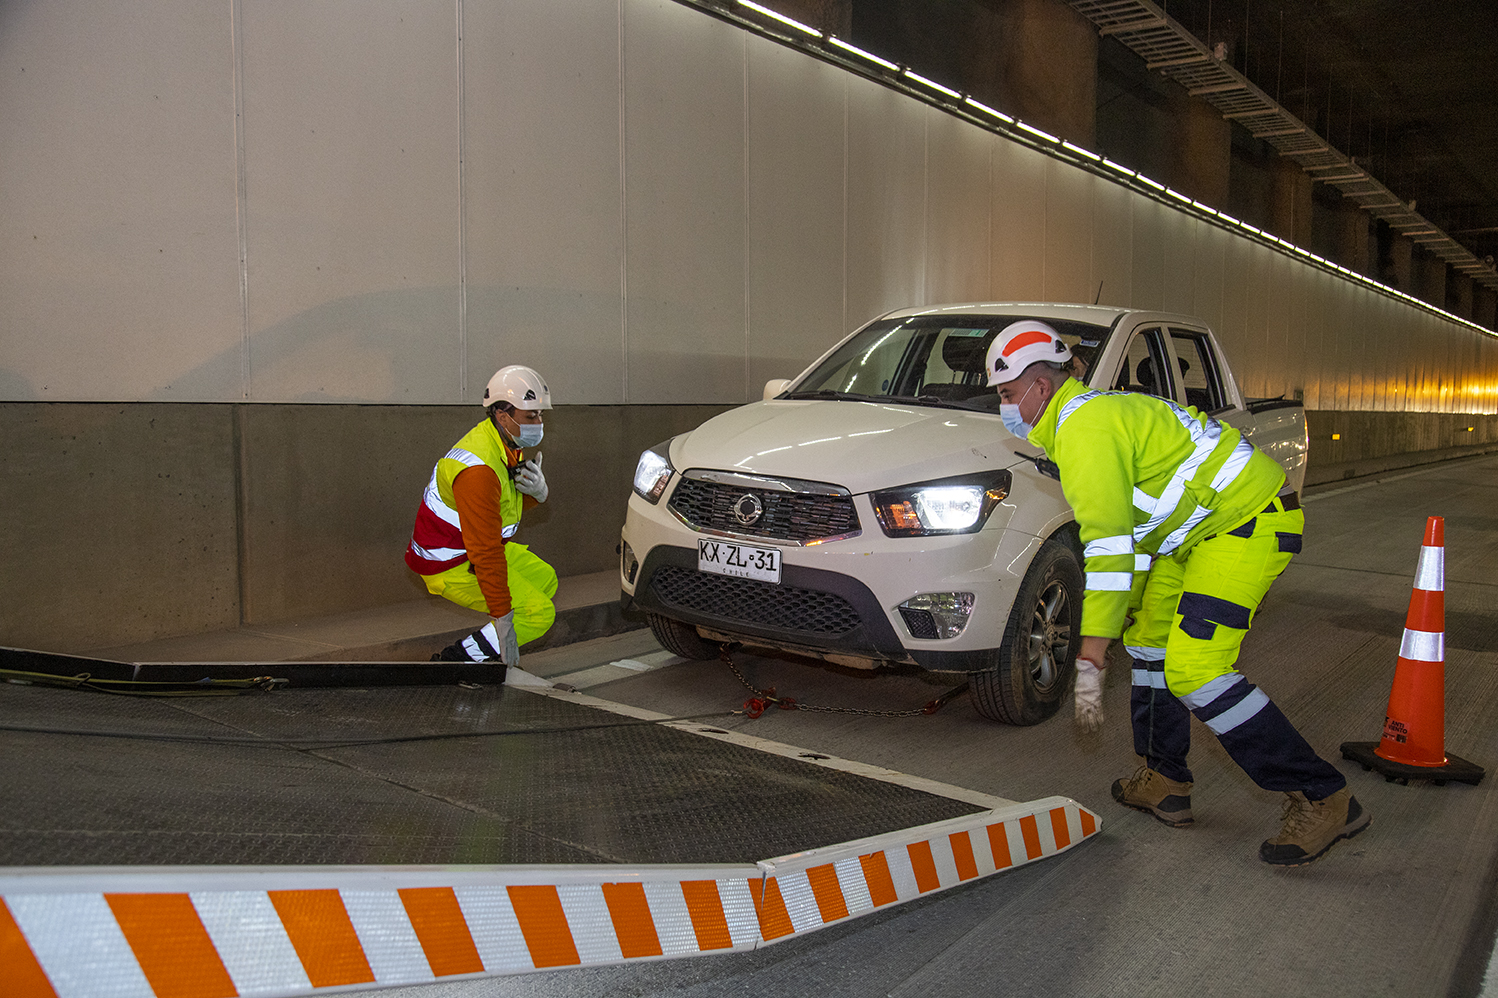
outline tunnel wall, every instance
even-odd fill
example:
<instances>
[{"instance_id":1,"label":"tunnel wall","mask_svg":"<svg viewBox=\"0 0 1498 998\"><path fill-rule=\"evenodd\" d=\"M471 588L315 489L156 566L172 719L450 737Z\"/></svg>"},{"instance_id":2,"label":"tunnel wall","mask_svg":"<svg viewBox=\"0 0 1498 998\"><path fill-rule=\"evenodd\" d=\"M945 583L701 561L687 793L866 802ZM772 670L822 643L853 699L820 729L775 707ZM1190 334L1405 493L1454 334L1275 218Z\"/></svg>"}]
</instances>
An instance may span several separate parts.
<instances>
[{"instance_id":1,"label":"tunnel wall","mask_svg":"<svg viewBox=\"0 0 1498 998\"><path fill-rule=\"evenodd\" d=\"M430 461L471 423L487 376L501 363L526 362L544 371L560 405L545 448L558 507L527 536L565 573L608 568L637 451L790 375L855 325L893 306L978 299L1086 301L1196 313L1218 329L1246 395L1303 397L1315 428L1364 419L1371 450L1313 446L1313 462L1342 472L1424 451L1456 413L1492 413L1498 391L1498 341L880 85L669 0L467 3L242 0L211 6L171 0L0 3L0 190L0 391L6 459L0 643L100 645L392 602L418 592L398 560Z\"/></svg>"}]
</instances>

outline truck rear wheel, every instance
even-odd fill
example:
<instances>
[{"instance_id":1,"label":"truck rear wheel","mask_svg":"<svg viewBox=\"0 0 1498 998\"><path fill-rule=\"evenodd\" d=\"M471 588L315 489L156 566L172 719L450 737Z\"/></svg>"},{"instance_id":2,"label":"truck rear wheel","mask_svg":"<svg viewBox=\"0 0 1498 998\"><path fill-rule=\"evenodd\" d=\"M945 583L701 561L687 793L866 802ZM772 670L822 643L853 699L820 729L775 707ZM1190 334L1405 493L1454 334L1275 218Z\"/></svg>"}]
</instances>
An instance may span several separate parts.
<instances>
[{"instance_id":1,"label":"truck rear wheel","mask_svg":"<svg viewBox=\"0 0 1498 998\"><path fill-rule=\"evenodd\" d=\"M691 660L710 660L718 657L719 646L703 639L691 625L652 613L647 613L648 624L656 640L667 650L683 658Z\"/></svg>"},{"instance_id":2,"label":"truck rear wheel","mask_svg":"<svg viewBox=\"0 0 1498 998\"><path fill-rule=\"evenodd\" d=\"M1068 688L1081 642L1080 628L1084 582L1075 553L1063 542L1054 538L1042 546L1028 572L1013 605L1001 648L987 652L994 660L994 668L968 674L973 703L982 716L1014 725L1033 725L1055 714Z\"/></svg>"}]
</instances>

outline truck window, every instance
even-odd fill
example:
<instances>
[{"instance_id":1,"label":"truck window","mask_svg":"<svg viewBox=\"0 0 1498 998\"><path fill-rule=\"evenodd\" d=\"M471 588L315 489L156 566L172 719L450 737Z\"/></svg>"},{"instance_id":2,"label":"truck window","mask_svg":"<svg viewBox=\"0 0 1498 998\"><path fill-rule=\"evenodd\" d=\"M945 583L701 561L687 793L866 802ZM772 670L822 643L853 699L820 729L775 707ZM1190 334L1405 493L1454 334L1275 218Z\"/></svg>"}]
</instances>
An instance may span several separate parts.
<instances>
[{"instance_id":1,"label":"truck window","mask_svg":"<svg viewBox=\"0 0 1498 998\"><path fill-rule=\"evenodd\" d=\"M1127 353L1114 381L1112 390L1140 392L1170 399L1175 397L1169 376L1159 376L1166 369L1164 344L1161 330L1156 328L1137 331L1130 342Z\"/></svg>"},{"instance_id":2,"label":"truck window","mask_svg":"<svg viewBox=\"0 0 1498 998\"><path fill-rule=\"evenodd\" d=\"M1171 334L1180 369L1187 404L1205 413L1218 411L1227 405L1211 343L1205 334L1186 330L1172 329Z\"/></svg>"}]
</instances>

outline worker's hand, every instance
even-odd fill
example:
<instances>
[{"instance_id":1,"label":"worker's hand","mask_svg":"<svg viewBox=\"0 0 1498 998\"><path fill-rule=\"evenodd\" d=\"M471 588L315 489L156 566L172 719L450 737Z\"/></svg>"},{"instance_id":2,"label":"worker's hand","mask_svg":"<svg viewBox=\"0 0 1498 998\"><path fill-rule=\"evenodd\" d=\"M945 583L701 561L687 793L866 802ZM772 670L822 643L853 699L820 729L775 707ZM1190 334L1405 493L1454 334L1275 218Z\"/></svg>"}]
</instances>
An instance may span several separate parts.
<instances>
[{"instance_id":1,"label":"worker's hand","mask_svg":"<svg viewBox=\"0 0 1498 998\"><path fill-rule=\"evenodd\" d=\"M1075 698L1075 716L1077 725L1087 731L1096 731L1101 728L1104 720L1101 697L1102 693L1103 670L1090 660L1078 657L1076 663Z\"/></svg>"},{"instance_id":2,"label":"worker's hand","mask_svg":"<svg viewBox=\"0 0 1498 998\"><path fill-rule=\"evenodd\" d=\"M517 469L514 480L517 491L536 498L538 502L545 502L549 494L549 490L541 469L542 454L537 453L533 459L526 460Z\"/></svg>"},{"instance_id":3,"label":"worker's hand","mask_svg":"<svg viewBox=\"0 0 1498 998\"><path fill-rule=\"evenodd\" d=\"M518 665L519 655L517 639L514 628L514 610L502 616L493 618L483 630L493 647L500 653L502 662L508 667Z\"/></svg>"}]
</instances>

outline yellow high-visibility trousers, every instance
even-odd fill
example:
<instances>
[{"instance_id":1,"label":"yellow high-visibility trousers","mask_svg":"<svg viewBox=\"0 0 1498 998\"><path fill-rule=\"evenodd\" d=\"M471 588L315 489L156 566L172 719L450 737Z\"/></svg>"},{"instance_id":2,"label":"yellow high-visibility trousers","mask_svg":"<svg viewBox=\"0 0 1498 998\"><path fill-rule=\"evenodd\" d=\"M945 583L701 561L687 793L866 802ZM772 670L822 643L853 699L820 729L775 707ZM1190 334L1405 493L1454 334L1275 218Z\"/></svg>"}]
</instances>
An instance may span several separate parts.
<instances>
[{"instance_id":1,"label":"yellow high-visibility trousers","mask_svg":"<svg viewBox=\"0 0 1498 998\"><path fill-rule=\"evenodd\" d=\"M556 615L553 599L558 588L558 578L554 569L523 545L511 542L505 545L505 550L516 640L521 645L543 636L553 625ZM439 573L423 577L429 592L466 607L488 613L489 608L469 561Z\"/></svg>"}]
</instances>

